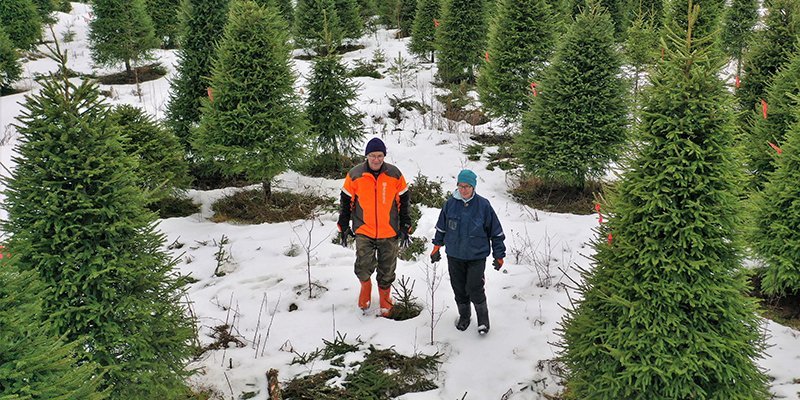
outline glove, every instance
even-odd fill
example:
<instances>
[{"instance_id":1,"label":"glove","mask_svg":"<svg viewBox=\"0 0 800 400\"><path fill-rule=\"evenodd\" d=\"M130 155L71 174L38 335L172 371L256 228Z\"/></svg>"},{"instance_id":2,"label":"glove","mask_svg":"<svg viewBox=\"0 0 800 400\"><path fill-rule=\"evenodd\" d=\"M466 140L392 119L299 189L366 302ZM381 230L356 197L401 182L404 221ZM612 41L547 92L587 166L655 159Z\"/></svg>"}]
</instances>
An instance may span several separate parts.
<instances>
[{"instance_id":1,"label":"glove","mask_svg":"<svg viewBox=\"0 0 800 400\"><path fill-rule=\"evenodd\" d=\"M410 234L412 230L412 227L408 225L403 225L400 230L399 237L399 244L400 248L405 249L411 245L411 241Z\"/></svg>"},{"instance_id":2,"label":"glove","mask_svg":"<svg viewBox=\"0 0 800 400\"><path fill-rule=\"evenodd\" d=\"M345 229L343 230L341 226L342 225L337 224L337 227L339 231L340 239L340 243L342 247L347 247L348 245L348 236L356 237L352 230L349 226Z\"/></svg>"},{"instance_id":3,"label":"glove","mask_svg":"<svg viewBox=\"0 0 800 400\"><path fill-rule=\"evenodd\" d=\"M430 255L430 260L432 264L437 262L441 260L441 254L439 250L440 250L441 246L437 245L434 245L433 249Z\"/></svg>"},{"instance_id":4,"label":"glove","mask_svg":"<svg viewBox=\"0 0 800 400\"><path fill-rule=\"evenodd\" d=\"M504 259L502 258L495 258L492 264L493 265L495 270L500 270L504 263Z\"/></svg>"}]
</instances>

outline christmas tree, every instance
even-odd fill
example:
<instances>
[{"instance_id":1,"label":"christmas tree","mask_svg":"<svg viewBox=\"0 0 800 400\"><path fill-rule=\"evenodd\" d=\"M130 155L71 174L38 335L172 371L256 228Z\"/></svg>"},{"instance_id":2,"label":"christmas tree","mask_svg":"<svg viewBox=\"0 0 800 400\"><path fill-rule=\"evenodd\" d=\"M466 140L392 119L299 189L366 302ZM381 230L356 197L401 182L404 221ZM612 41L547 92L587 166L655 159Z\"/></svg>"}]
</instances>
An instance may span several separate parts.
<instances>
[{"instance_id":1,"label":"christmas tree","mask_svg":"<svg viewBox=\"0 0 800 400\"><path fill-rule=\"evenodd\" d=\"M675 23L665 28L666 54L651 78L639 133L642 146L628 163L604 211L608 216L594 244L593 269L580 271L584 281L578 287L580 298L562 321L562 359L568 370L566 384L569 399L705 399L746 400L768 399L767 378L754 361L763 355L764 343L754 300L747 297L746 279L741 269L741 250L736 235L740 228L738 189L741 182L741 169L733 153L733 117L730 95L717 75L723 63L709 38L696 38L691 34L697 11L695 7L684 31Z\"/></svg>"},{"instance_id":2,"label":"christmas tree","mask_svg":"<svg viewBox=\"0 0 800 400\"><path fill-rule=\"evenodd\" d=\"M605 173L608 163L616 159L620 145L626 138L625 126L627 109L624 94L625 86L621 76L620 61L614 41L610 16L597 6L584 10L576 19L559 46L550 65L543 75L540 87L541 93L536 98L530 111L525 114L519 140L520 146L519 157L527 170L544 181L559 186L582 190L587 180L601 176Z\"/></svg>"},{"instance_id":3,"label":"christmas tree","mask_svg":"<svg viewBox=\"0 0 800 400\"><path fill-rule=\"evenodd\" d=\"M437 30L436 46L439 54L437 76L440 81L447 84L465 82L474 83L477 64L486 58L486 25L483 4L484 0L444 0L443 4L441 24Z\"/></svg>"},{"instance_id":4,"label":"christmas tree","mask_svg":"<svg viewBox=\"0 0 800 400\"><path fill-rule=\"evenodd\" d=\"M69 80L65 56L55 50L53 56L62 65L58 73L39 81L43 89L27 98L17 128L20 138L13 160L17 166L6 183L6 208L8 215L2 230L10 235L7 247L12 250L15 264L21 271L36 271L44 284L42 315L46 316L54 334L79 343L80 358L98 364L105 372L101 388L110 389L110 399L127 400L173 398L186 391L184 380L191 373L184 368L192 352L188 342L194 335L194 328L182 303L183 283L173 273L174 260L162 250L164 236L155 230L155 216L144 209L144 199L133 172L135 161L124 153L119 128L107 118L107 106L102 103L97 85L85 81L77 85Z\"/></svg>"},{"instance_id":5,"label":"christmas tree","mask_svg":"<svg viewBox=\"0 0 800 400\"><path fill-rule=\"evenodd\" d=\"M147 11L153 23L154 33L157 39L161 42L161 46L165 48L173 48L177 46L178 37L180 26L179 12L181 0L146 0L145 5Z\"/></svg>"},{"instance_id":6,"label":"christmas tree","mask_svg":"<svg viewBox=\"0 0 800 400\"><path fill-rule=\"evenodd\" d=\"M421 58L429 58L430 62L434 62L435 39L436 30L440 23L440 0L418 0L415 18L412 26L411 35L411 39L409 43L409 51L413 54Z\"/></svg>"},{"instance_id":7,"label":"christmas tree","mask_svg":"<svg viewBox=\"0 0 800 400\"><path fill-rule=\"evenodd\" d=\"M722 46L726 54L736 60L737 64L736 72L737 76L741 75L742 63L742 59L758 18L758 0L732 0L731 5L727 7L723 15L722 26Z\"/></svg>"},{"instance_id":8,"label":"christmas tree","mask_svg":"<svg viewBox=\"0 0 800 400\"><path fill-rule=\"evenodd\" d=\"M193 148L225 175L245 174L249 180L262 182L266 198L271 196L271 180L286 169L300 154L305 143L306 123L294 87L295 77L291 67L291 48L288 43L287 28L277 10L271 7L261 7L249 0L236 0L231 5L230 19L220 42L214 65L211 83L214 95L213 100L203 100L203 114Z\"/></svg>"},{"instance_id":9,"label":"christmas tree","mask_svg":"<svg viewBox=\"0 0 800 400\"><path fill-rule=\"evenodd\" d=\"M18 59L19 57L13 43L5 32L1 25L0 28L0 92L6 89L10 88L11 84L20 78L22 74L22 69Z\"/></svg>"},{"instance_id":10,"label":"christmas tree","mask_svg":"<svg viewBox=\"0 0 800 400\"><path fill-rule=\"evenodd\" d=\"M26 50L32 48L35 43L39 41L41 37L42 21L37 9L32 0L4 0L0 2L0 24L11 40L16 48L22 49Z\"/></svg>"},{"instance_id":11,"label":"christmas tree","mask_svg":"<svg viewBox=\"0 0 800 400\"><path fill-rule=\"evenodd\" d=\"M181 25L181 48L178 52L178 62L176 74L170 84L170 97L166 110L167 125L179 139L186 149L190 150L190 129L200 121L200 99L208 95L208 86L207 77L211 75L211 64L217 42L221 36L227 18L228 0L182 0L180 15Z\"/></svg>"},{"instance_id":12,"label":"christmas tree","mask_svg":"<svg viewBox=\"0 0 800 400\"><path fill-rule=\"evenodd\" d=\"M152 50L160 45L160 40L156 38L152 21L146 11L144 0L94 0L93 7L95 18L91 21L89 37L93 61L99 65L112 66L120 63L124 63L128 77L134 78L133 66L140 61L151 58Z\"/></svg>"},{"instance_id":13,"label":"christmas tree","mask_svg":"<svg viewBox=\"0 0 800 400\"><path fill-rule=\"evenodd\" d=\"M481 102L490 115L505 118L510 121L516 121L528 107L542 73L555 45L554 40L554 18L548 4L543 0L501 0L498 6L497 16L490 28L488 43L489 61L482 64L477 83Z\"/></svg>"}]
</instances>

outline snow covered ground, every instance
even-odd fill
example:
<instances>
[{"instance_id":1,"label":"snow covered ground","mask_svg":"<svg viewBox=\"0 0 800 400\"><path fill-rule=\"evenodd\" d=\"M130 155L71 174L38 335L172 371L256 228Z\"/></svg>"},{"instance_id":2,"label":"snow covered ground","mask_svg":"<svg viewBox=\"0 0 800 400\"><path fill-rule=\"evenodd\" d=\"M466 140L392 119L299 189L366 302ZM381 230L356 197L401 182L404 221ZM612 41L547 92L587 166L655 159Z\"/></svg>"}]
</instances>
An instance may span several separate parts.
<instances>
[{"instance_id":1,"label":"snow covered ground","mask_svg":"<svg viewBox=\"0 0 800 400\"><path fill-rule=\"evenodd\" d=\"M418 173L442 182L446 190L455 189L455 177L461 168L470 168L478 174L477 192L491 201L505 229L508 253L503 271L486 270L486 285L492 329L486 337L478 336L474 322L465 333L452 326L457 314L443 261L433 269L425 256L414 262L398 261L397 274L415 281L414 293L427 307L418 318L398 322L363 314L356 306L358 282L353 273L354 250L330 243L336 232L336 214L322 214L315 220L255 225L240 225L210 222L210 203L235 189L188 192L192 199L202 204L202 212L188 217L162 220L159 227L167 236L166 246L177 241L185 246L170 251L180 259L177 269L198 279L187 292L200 325L200 339L204 344L213 342L212 328L228 322L248 346L209 352L190 366L203 371L193 379L198 386L211 387L226 397L259 390L257 398L266 399L266 371L278 368L281 380L326 369L330 365L325 360L303 365L289 365L296 354L308 353L343 334L350 343L356 338L380 348L392 347L403 355L443 353L443 363L435 380L440 389L404 395L399 399L499 399L510 390L509 399L542 399L561 390L547 363L558 354L556 328L570 300L563 284L578 276L573 266L588 267L589 241L598 222L596 217L542 212L517 204L508 193L508 178L503 170L487 171L485 159L471 162L462 150L471 143L470 134L496 128L490 124L474 128L464 123L449 123L440 117L441 105L433 104L434 112L426 115L408 111L398 126L388 116L390 96L404 93L429 106L435 90L430 83L434 72L430 64L421 64L417 79L403 91L386 79L358 78L362 85L358 107L366 113L364 143L376 135L388 144L387 162L397 165L410 183ZM800 340L796 331L770 321L763 322L770 346L760 364L773 379L770 387L777 398L798 399L800 388ZM142 84L143 98L134 95L134 85L115 85L109 103L137 105L159 118L163 118L175 56L174 51L158 51L157 56L171 72L164 78ZM75 31L74 41L60 44L68 52L70 68L83 73L109 73L92 67L86 39L90 8L75 2L71 14L60 14L54 28L59 41L67 29ZM12 125L24 100L25 93L0 97L0 162L13 170L11 159L16 138ZM345 60L371 59L375 50L381 50L389 60L406 51L407 39L396 40L392 31L381 30L362 39L365 49L346 54ZM308 178L289 171L277 177L276 190L307 191L337 197L342 180ZM33 75L55 69L53 61L44 58L24 63L26 78L17 86L37 90ZM438 209L423 208L416 235L432 238ZM225 277L215 277L217 244L225 237L229 243L222 246L229 258L224 265ZM436 273L445 280L433 293L436 305L432 308L425 277ZM310 63L297 60L298 91L305 83ZM311 279L325 289L314 288L314 299L307 294L309 266Z\"/></svg>"}]
</instances>

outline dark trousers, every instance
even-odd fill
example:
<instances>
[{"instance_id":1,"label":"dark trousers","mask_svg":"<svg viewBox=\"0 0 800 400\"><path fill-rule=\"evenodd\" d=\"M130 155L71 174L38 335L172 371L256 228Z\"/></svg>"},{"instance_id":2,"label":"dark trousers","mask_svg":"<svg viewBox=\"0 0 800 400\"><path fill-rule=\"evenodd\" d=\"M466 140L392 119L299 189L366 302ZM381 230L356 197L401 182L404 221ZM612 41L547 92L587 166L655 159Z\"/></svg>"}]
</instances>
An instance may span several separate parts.
<instances>
[{"instance_id":1,"label":"dark trousers","mask_svg":"<svg viewBox=\"0 0 800 400\"><path fill-rule=\"evenodd\" d=\"M484 275L486 259L472 260L463 260L448 256L447 258L451 285L455 296L455 300L457 304L466 304L470 302L477 304L483 303L486 299L484 286L485 280Z\"/></svg>"},{"instance_id":2,"label":"dark trousers","mask_svg":"<svg viewBox=\"0 0 800 400\"><path fill-rule=\"evenodd\" d=\"M371 279L371 275L377 270L376 280L380 288L390 288L395 279L395 272L397 259L399 251L397 238L378 239L374 239L361 235L356 235L356 258L354 269L356 275L360 281L366 281Z\"/></svg>"}]
</instances>

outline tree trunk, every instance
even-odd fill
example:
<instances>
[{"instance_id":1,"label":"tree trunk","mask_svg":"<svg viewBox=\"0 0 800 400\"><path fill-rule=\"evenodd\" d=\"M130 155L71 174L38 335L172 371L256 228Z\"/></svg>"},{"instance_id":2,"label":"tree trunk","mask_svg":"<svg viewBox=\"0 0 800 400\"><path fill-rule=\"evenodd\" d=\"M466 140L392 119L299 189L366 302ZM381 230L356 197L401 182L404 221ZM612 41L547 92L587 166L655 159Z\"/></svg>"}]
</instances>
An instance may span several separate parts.
<instances>
[{"instance_id":1,"label":"tree trunk","mask_svg":"<svg viewBox=\"0 0 800 400\"><path fill-rule=\"evenodd\" d=\"M126 72L130 83L131 78L132 80L133 78L133 72L130 61L131 60L127 59L125 61Z\"/></svg>"},{"instance_id":2,"label":"tree trunk","mask_svg":"<svg viewBox=\"0 0 800 400\"><path fill-rule=\"evenodd\" d=\"M274 369L270 369L267 373L268 385L268 400L281 400L281 391L278 382L278 370Z\"/></svg>"},{"instance_id":3,"label":"tree trunk","mask_svg":"<svg viewBox=\"0 0 800 400\"><path fill-rule=\"evenodd\" d=\"M264 202L267 203L270 201L271 197L271 180L267 180L262 182L262 185L264 193Z\"/></svg>"}]
</instances>

